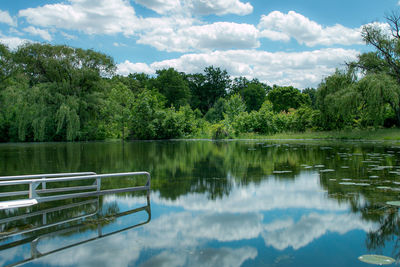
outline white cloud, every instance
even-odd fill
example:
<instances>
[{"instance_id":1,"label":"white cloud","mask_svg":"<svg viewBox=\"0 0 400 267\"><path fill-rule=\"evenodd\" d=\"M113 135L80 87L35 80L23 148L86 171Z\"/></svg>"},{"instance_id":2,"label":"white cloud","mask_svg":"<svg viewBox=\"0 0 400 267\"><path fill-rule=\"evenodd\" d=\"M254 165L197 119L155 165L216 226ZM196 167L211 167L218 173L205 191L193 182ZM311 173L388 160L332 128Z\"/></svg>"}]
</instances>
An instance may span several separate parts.
<instances>
[{"instance_id":1,"label":"white cloud","mask_svg":"<svg viewBox=\"0 0 400 267\"><path fill-rule=\"evenodd\" d=\"M165 14L173 12L174 13L178 12L182 12L183 7L180 0L133 0L137 3L145 7L154 11L159 14Z\"/></svg>"},{"instance_id":2,"label":"white cloud","mask_svg":"<svg viewBox=\"0 0 400 267\"><path fill-rule=\"evenodd\" d=\"M167 267L184 266L197 266L201 267L216 266L222 266L237 267L241 266L247 260L256 258L258 254L256 248L246 247L236 249L221 247L223 248L209 248L202 250L199 254L198 252L192 255L185 254L168 251L163 252L144 263L141 267L150 266L163 266Z\"/></svg>"},{"instance_id":3,"label":"white cloud","mask_svg":"<svg viewBox=\"0 0 400 267\"><path fill-rule=\"evenodd\" d=\"M245 187L234 186L231 190L229 196L224 197L210 202L206 195L194 193L185 195L173 200L164 199L158 194L152 194L151 202L157 204L179 207L191 212L214 212L223 214L227 211L234 213L247 213L245 214L257 213L279 209L307 209L337 212L342 212L350 208L347 204L338 204L337 200L326 198L326 192L320 189L319 180L320 180L318 172L312 174L306 173L298 175L294 181L283 181L271 178L263 180L259 185L251 184ZM133 206L139 203L129 203L136 200L129 198L118 198L118 202L124 203L124 205ZM106 196L103 202L108 203L116 200L111 196ZM254 203L254 199L259 200ZM253 229L258 229L255 225ZM256 221L256 218L252 219Z\"/></svg>"},{"instance_id":4,"label":"white cloud","mask_svg":"<svg viewBox=\"0 0 400 267\"><path fill-rule=\"evenodd\" d=\"M11 26L15 27L17 26L17 22L16 18L12 18L8 12L9 11L4 11L0 10L0 23L5 23Z\"/></svg>"},{"instance_id":5,"label":"white cloud","mask_svg":"<svg viewBox=\"0 0 400 267\"><path fill-rule=\"evenodd\" d=\"M178 58L174 59L155 62L149 65L144 63L137 64L126 61L118 66L118 73L126 75L132 72L139 72L154 73L155 70L172 67L180 71L188 73L195 73L202 72L205 67L212 65L227 69L228 73L233 76L245 76L249 78L257 78L269 84L286 85L291 85L299 88L314 87L318 85L323 78L333 73L336 68L340 67L346 62L357 60L358 51L339 48L328 48L319 50L302 52L280 52L272 53L264 51L248 50L239 50L217 51L204 53L190 54L186 54Z\"/></svg>"},{"instance_id":6,"label":"white cloud","mask_svg":"<svg viewBox=\"0 0 400 267\"><path fill-rule=\"evenodd\" d=\"M353 29L345 27L339 24L329 27L325 27L294 11L289 11L287 15L278 11L273 11L267 15L263 15L258 26L261 32L261 36L276 41L288 41L292 38L296 39L300 44L304 44L308 46L324 45L327 46L335 44L347 45L362 44L362 41L360 33L360 28Z\"/></svg>"},{"instance_id":7,"label":"white cloud","mask_svg":"<svg viewBox=\"0 0 400 267\"><path fill-rule=\"evenodd\" d=\"M4 44L10 48L8 49L14 50L18 48L20 46L27 43L32 42L31 40L15 37L5 36L0 33L0 43Z\"/></svg>"},{"instance_id":8,"label":"white cloud","mask_svg":"<svg viewBox=\"0 0 400 267\"><path fill-rule=\"evenodd\" d=\"M127 45L123 43L115 42L114 41L113 46L118 47L126 47Z\"/></svg>"},{"instance_id":9,"label":"white cloud","mask_svg":"<svg viewBox=\"0 0 400 267\"><path fill-rule=\"evenodd\" d=\"M151 30L140 36L138 43L151 45L159 50L180 52L203 50L224 50L233 48L238 49L258 48L260 44L258 40L258 31L253 25L247 24L242 24L227 22L217 22L215 23L206 25L177 28L173 26L155 27Z\"/></svg>"},{"instance_id":10,"label":"white cloud","mask_svg":"<svg viewBox=\"0 0 400 267\"><path fill-rule=\"evenodd\" d=\"M360 220L359 215L353 214L320 214L312 213L303 216L298 222L294 222L293 219L281 220L276 221L264 226L264 231L262 235L267 246L272 246L276 249L283 250L291 247L295 250L306 246L314 240L319 238L329 232L333 233L337 233L342 235L353 230L362 230L366 232L377 228L377 225Z\"/></svg>"},{"instance_id":11,"label":"white cloud","mask_svg":"<svg viewBox=\"0 0 400 267\"><path fill-rule=\"evenodd\" d=\"M31 24L43 27L54 27L61 29L77 30L89 34L111 34L122 33L126 35L133 35L137 19L133 7L125 0L115 0L111 1L105 0L69 0L69 4L50 4L35 8L28 8L19 12L19 16L24 17Z\"/></svg>"},{"instance_id":12,"label":"white cloud","mask_svg":"<svg viewBox=\"0 0 400 267\"><path fill-rule=\"evenodd\" d=\"M249 3L244 3L238 0L191 0L192 8L196 14L205 15L213 14L222 15L229 14L246 15L252 13L253 9L252 5Z\"/></svg>"},{"instance_id":13,"label":"white cloud","mask_svg":"<svg viewBox=\"0 0 400 267\"><path fill-rule=\"evenodd\" d=\"M252 13L253 9L252 5L249 3L244 3L238 0L135 0L135 2L144 6L160 14L180 14L188 16L195 15L212 15L210 14L223 15L227 14L246 15Z\"/></svg>"},{"instance_id":14,"label":"white cloud","mask_svg":"<svg viewBox=\"0 0 400 267\"><path fill-rule=\"evenodd\" d=\"M47 41L51 41L52 40L52 36L50 34L47 30L39 29L32 26L29 26L29 27L22 29L26 32L30 34L35 36L39 36L43 39Z\"/></svg>"},{"instance_id":15,"label":"white cloud","mask_svg":"<svg viewBox=\"0 0 400 267\"><path fill-rule=\"evenodd\" d=\"M139 73L154 74L155 72L156 71L152 69L145 63L132 63L127 60L125 62L118 64L117 63L118 74L126 76L130 74L131 73Z\"/></svg>"},{"instance_id":16,"label":"white cloud","mask_svg":"<svg viewBox=\"0 0 400 267\"><path fill-rule=\"evenodd\" d=\"M60 32L62 36L65 36L63 37L69 40L73 40L77 39L77 36L72 35L62 31Z\"/></svg>"}]
</instances>

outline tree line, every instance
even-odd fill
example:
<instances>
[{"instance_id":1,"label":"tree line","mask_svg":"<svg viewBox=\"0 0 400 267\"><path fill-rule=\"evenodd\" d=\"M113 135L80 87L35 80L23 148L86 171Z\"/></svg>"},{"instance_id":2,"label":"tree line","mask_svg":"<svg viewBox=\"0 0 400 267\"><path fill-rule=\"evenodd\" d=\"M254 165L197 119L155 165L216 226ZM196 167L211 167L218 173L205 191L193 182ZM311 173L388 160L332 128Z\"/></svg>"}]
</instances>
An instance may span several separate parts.
<instances>
[{"instance_id":1,"label":"tree line","mask_svg":"<svg viewBox=\"0 0 400 267\"><path fill-rule=\"evenodd\" d=\"M373 127L391 127L400 125L400 49L399 16L394 13L386 18L391 27L391 36L374 25L364 26L362 33L365 42L375 48L375 51L361 54L356 62L348 62L345 70L339 71L324 79L317 88L298 89L291 86L270 86L256 79L249 80L245 77L231 78L226 70L213 66L206 67L202 73L187 74L171 68L159 70L152 76L142 73L135 73L125 76L115 75L116 66L112 58L99 52L65 46L34 43L26 44L13 51L0 44L0 141L53 141L102 140L114 138L131 139L164 139L188 137L202 137L225 138L244 133L272 134L282 132L299 132L309 130L334 130Z\"/></svg>"}]
</instances>

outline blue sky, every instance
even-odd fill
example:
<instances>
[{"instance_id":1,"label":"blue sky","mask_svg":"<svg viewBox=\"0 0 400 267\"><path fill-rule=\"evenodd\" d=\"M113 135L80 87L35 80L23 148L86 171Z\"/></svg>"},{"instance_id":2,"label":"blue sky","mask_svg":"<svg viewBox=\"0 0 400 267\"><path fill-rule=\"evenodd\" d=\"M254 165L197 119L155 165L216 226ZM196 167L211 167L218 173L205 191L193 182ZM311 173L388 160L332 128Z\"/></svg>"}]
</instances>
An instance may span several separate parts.
<instances>
[{"instance_id":1,"label":"blue sky","mask_svg":"<svg viewBox=\"0 0 400 267\"><path fill-rule=\"evenodd\" d=\"M93 49L111 55L115 60L119 74L126 75L132 72L142 72L153 74L158 69L171 67L189 73L201 72L207 66L214 65L225 69L233 76L245 76L249 78L257 78L269 84L291 85L301 88L318 86L322 79L343 66L344 62L355 60L358 54L372 49L363 44L359 31L364 24L373 23L386 29L384 15L399 8L398 0L338 0L334 1L308 0L130 0L55 0L48 1L38 0L33 1L19 0L8 1L2 0L0 4L0 41L13 49L25 42L46 42L54 44L64 44L76 47Z\"/></svg>"}]
</instances>

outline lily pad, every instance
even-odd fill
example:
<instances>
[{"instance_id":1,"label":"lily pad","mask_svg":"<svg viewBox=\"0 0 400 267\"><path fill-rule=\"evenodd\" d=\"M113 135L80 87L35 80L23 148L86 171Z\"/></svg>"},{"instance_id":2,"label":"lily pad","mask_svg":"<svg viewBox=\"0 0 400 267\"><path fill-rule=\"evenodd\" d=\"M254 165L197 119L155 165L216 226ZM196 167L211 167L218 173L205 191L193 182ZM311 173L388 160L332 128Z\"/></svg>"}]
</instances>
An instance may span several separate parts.
<instances>
[{"instance_id":1,"label":"lily pad","mask_svg":"<svg viewBox=\"0 0 400 267\"><path fill-rule=\"evenodd\" d=\"M355 183L353 182L342 182L338 184L342 185L355 185Z\"/></svg>"},{"instance_id":2,"label":"lily pad","mask_svg":"<svg viewBox=\"0 0 400 267\"><path fill-rule=\"evenodd\" d=\"M396 206L400 207L400 201L389 201L387 202L386 203L386 204L394 206Z\"/></svg>"},{"instance_id":3,"label":"lily pad","mask_svg":"<svg viewBox=\"0 0 400 267\"><path fill-rule=\"evenodd\" d=\"M320 170L320 172L333 172L336 170L332 169L322 169L324 170Z\"/></svg>"},{"instance_id":4,"label":"lily pad","mask_svg":"<svg viewBox=\"0 0 400 267\"><path fill-rule=\"evenodd\" d=\"M370 184L366 183L355 183L355 185L360 186L370 186Z\"/></svg>"},{"instance_id":5,"label":"lily pad","mask_svg":"<svg viewBox=\"0 0 400 267\"><path fill-rule=\"evenodd\" d=\"M396 261L393 258L381 255L363 255L357 258L359 259L359 260L366 263L370 264L381 265L387 265L392 264Z\"/></svg>"}]
</instances>

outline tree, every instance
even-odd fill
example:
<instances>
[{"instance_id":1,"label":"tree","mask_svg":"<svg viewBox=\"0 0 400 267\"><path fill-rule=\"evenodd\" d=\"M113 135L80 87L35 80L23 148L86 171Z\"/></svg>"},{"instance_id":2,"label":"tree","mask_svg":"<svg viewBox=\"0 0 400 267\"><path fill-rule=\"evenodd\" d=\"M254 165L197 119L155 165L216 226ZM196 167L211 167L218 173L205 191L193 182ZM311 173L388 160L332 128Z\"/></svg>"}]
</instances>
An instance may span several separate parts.
<instances>
[{"instance_id":1,"label":"tree","mask_svg":"<svg viewBox=\"0 0 400 267\"><path fill-rule=\"evenodd\" d=\"M118 128L120 135L116 137L122 137L122 141L126 137L125 133L126 129L129 125L129 122L131 118L131 112L133 104L134 99L134 95L132 91L126 86L120 82L112 83L112 87L107 97L109 101L106 102L103 108L103 113L108 117L107 120L111 125L115 123L117 130Z\"/></svg>"},{"instance_id":2,"label":"tree","mask_svg":"<svg viewBox=\"0 0 400 267\"><path fill-rule=\"evenodd\" d=\"M192 106L194 109L198 108L204 114L211 108L218 99L227 95L227 91L230 87L231 80L226 70L222 70L218 68L211 66L204 69L204 74L196 74L188 76L189 84L193 98L192 99Z\"/></svg>"},{"instance_id":3,"label":"tree","mask_svg":"<svg viewBox=\"0 0 400 267\"><path fill-rule=\"evenodd\" d=\"M134 102L132 106L130 124L130 133L132 138L139 139L156 139L158 130L157 127L159 124L159 111L164 107L164 103L163 96L156 91L148 90L144 90L136 95Z\"/></svg>"},{"instance_id":4,"label":"tree","mask_svg":"<svg viewBox=\"0 0 400 267\"><path fill-rule=\"evenodd\" d=\"M90 133L95 132L94 126L90 126L90 122L95 120L100 112L101 103L104 98L104 78L112 75L115 68L113 61L110 57L92 50L75 49L70 47L36 43L21 46L12 56L18 70L9 80L8 84L2 93L2 110L7 116L7 121L9 129L9 138L22 141L26 140L51 141L85 139L90 138Z\"/></svg>"},{"instance_id":5,"label":"tree","mask_svg":"<svg viewBox=\"0 0 400 267\"><path fill-rule=\"evenodd\" d=\"M249 113L250 112L254 110L259 110L266 99L267 91L265 86L261 83L257 81L257 82L252 81L241 91L241 95L246 105L246 109Z\"/></svg>"},{"instance_id":6,"label":"tree","mask_svg":"<svg viewBox=\"0 0 400 267\"><path fill-rule=\"evenodd\" d=\"M348 109L352 109L357 103L348 103L344 104L345 100L350 101L357 102L358 97L354 97L355 91L350 89L356 81L354 73L350 71L342 71L336 70L336 72L330 76L327 77L322 81L317 90L317 105L320 112L320 126L324 129L329 130L342 128L347 124L351 124L350 118L353 111L349 111ZM339 101L340 98L343 101Z\"/></svg>"},{"instance_id":7,"label":"tree","mask_svg":"<svg viewBox=\"0 0 400 267\"><path fill-rule=\"evenodd\" d=\"M12 75L16 68L15 64L13 60L13 53L9 51L9 49L5 45L0 43L0 84L4 86L4 81ZM1 85L0 90L2 86Z\"/></svg>"},{"instance_id":8,"label":"tree","mask_svg":"<svg viewBox=\"0 0 400 267\"><path fill-rule=\"evenodd\" d=\"M214 104L214 106L208 110L204 117L207 121L214 123L218 122L224 119L224 115L226 106L226 100L223 98L219 98Z\"/></svg>"},{"instance_id":9,"label":"tree","mask_svg":"<svg viewBox=\"0 0 400 267\"><path fill-rule=\"evenodd\" d=\"M360 60L356 66L368 72L377 72L384 71L396 78L400 84L400 14L393 12L385 18L390 26L390 34L376 24L368 24L362 28L362 38L367 44L371 45L376 49L376 53L368 53L360 56Z\"/></svg>"},{"instance_id":10,"label":"tree","mask_svg":"<svg viewBox=\"0 0 400 267\"><path fill-rule=\"evenodd\" d=\"M385 17L390 27L390 34L377 25L375 24L370 24L363 27L362 32L362 37L366 43L373 46L376 50L375 52L371 52L360 55L358 61L356 62L349 63L349 67L361 69L366 76L372 74L375 76L371 76L371 80L375 80L378 77L384 77L383 74L391 76L400 86L400 14L396 12L393 12L389 15ZM400 100L397 98L389 103L395 114L398 126L400 124ZM385 94L389 94L395 97L400 95L398 89L400 87L390 85L384 90ZM370 86L368 92L373 95L378 95L383 92L382 87L377 85L377 81L374 81L374 86ZM388 78L384 78L383 82L387 84ZM386 92L389 90L393 90L390 92ZM367 99L371 99L371 97L367 97Z\"/></svg>"},{"instance_id":11,"label":"tree","mask_svg":"<svg viewBox=\"0 0 400 267\"><path fill-rule=\"evenodd\" d=\"M303 94L307 95L310 99L311 106L313 109L317 109L317 90L314 88L306 88L302 90L302 94Z\"/></svg>"},{"instance_id":12,"label":"tree","mask_svg":"<svg viewBox=\"0 0 400 267\"><path fill-rule=\"evenodd\" d=\"M154 84L158 91L165 96L167 101L166 105L169 107L173 106L178 108L188 104L190 100L190 92L188 84L183 74L178 72L172 68L167 69L159 70L156 71L158 77L155 79Z\"/></svg>"},{"instance_id":13,"label":"tree","mask_svg":"<svg viewBox=\"0 0 400 267\"><path fill-rule=\"evenodd\" d=\"M226 101L225 106L225 111L224 116L228 123L232 123L234 120L236 116L245 111L246 107L240 95L239 94L235 94L230 97L229 100Z\"/></svg>"},{"instance_id":14,"label":"tree","mask_svg":"<svg viewBox=\"0 0 400 267\"><path fill-rule=\"evenodd\" d=\"M268 93L267 98L273 105L273 110L276 112L287 111L291 108L297 109L304 104L309 104L309 98L301 93L299 90L291 86L285 87L281 87L274 85L273 89Z\"/></svg>"}]
</instances>

